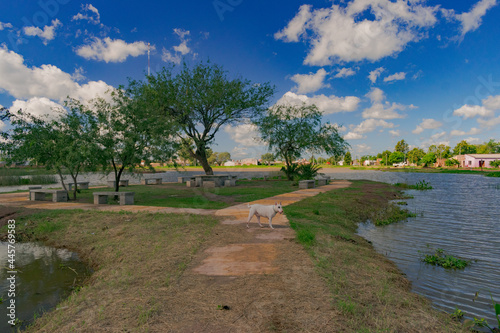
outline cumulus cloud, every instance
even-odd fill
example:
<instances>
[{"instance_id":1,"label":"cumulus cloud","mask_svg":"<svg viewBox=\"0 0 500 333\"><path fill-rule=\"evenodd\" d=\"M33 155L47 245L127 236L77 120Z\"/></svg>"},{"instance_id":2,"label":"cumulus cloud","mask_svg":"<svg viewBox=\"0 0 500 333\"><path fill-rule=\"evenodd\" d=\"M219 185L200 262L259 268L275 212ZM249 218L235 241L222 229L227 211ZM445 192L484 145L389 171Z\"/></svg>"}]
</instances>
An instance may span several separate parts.
<instances>
[{"instance_id":1,"label":"cumulus cloud","mask_svg":"<svg viewBox=\"0 0 500 333\"><path fill-rule=\"evenodd\" d=\"M363 118L386 119L391 119L404 118L405 116L398 113L398 111L403 111L409 108L416 108L412 105L408 106L393 102L392 104L386 100L386 96L382 90L378 88L372 88L370 92L366 96L371 100L372 104L370 107L365 109L362 114Z\"/></svg>"},{"instance_id":2,"label":"cumulus cloud","mask_svg":"<svg viewBox=\"0 0 500 333\"><path fill-rule=\"evenodd\" d=\"M400 135L400 131L398 130L391 130L387 131L391 134L391 136L395 137L399 137Z\"/></svg>"},{"instance_id":3,"label":"cumulus cloud","mask_svg":"<svg viewBox=\"0 0 500 333\"><path fill-rule=\"evenodd\" d=\"M339 97L332 95L328 96L322 95L316 95L312 97L308 97L305 95L299 95L292 92L287 92L278 100L276 104L283 104L300 105L304 103L308 105L315 104L322 113L326 114L330 114L342 112L350 112L355 111L358 107L360 100L359 98L354 96Z\"/></svg>"},{"instance_id":4,"label":"cumulus cloud","mask_svg":"<svg viewBox=\"0 0 500 333\"><path fill-rule=\"evenodd\" d=\"M483 106L475 105L464 105L458 109L454 110L453 115L460 116L464 118L464 119L473 118L477 116L482 117L490 117L494 116L494 112L493 111L488 109Z\"/></svg>"},{"instance_id":5,"label":"cumulus cloud","mask_svg":"<svg viewBox=\"0 0 500 333\"><path fill-rule=\"evenodd\" d=\"M392 123L377 119L367 119L356 126L352 125L350 126L351 130L344 138L353 140L358 139L362 139L367 138L363 134L369 133L375 131L378 127L385 128L393 128L396 126Z\"/></svg>"},{"instance_id":6,"label":"cumulus cloud","mask_svg":"<svg viewBox=\"0 0 500 333\"><path fill-rule=\"evenodd\" d=\"M384 82L390 82L394 81L403 80L406 78L406 73L404 72L401 72L388 76L384 78Z\"/></svg>"},{"instance_id":7,"label":"cumulus cloud","mask_svg":"<svg viewBox=\"0 0 500 333\"><path fill-rule=\"evenodd\" d=\"M43 44L47 45L49 41L53 40L54 39L56 34L55 31L58 27L62 26L62 23L57 19L51 21L52 25L43 27L43 30L37 27L32 26L23 28L24 34L28 36L36 36L42 39L43 43Z\"/></svg>"},{"instance_id":8,"label":"cumulus cloud","mask_svg":"<svg viewBox=\"0 0 500 333\"><path fill-rule=\"evenodd\" d=\"M24 112L28 112L36 116L45 118L52 119L56 118L62 107L61 105L48 99L44 97L34 97L26 101L22 100L15 100L9 110L13 113L17 113L19 110L23 110Z\"/></svg>"},{"instance_id":9,"label":"cumulus cloud","mask_svg":"<svg viewBox=\"0 0 500 333\"><path fill-rule=\"evenodd\" d=\"M471 130L467 132L466 131L456 130L452 130L450 133L451 136L459 136L472 135L476 135L482 132L481 131L481 130L477 128L471 128Z\"/></svg>"},{"instance_id":10,"label":"cumulus cloud","mask_svg":"<svg viewBox=\"0 0 500 333\"><path fill-rule=\"evenodd\" d=\"M181 29L174 29L174 34L177 35L181 42L178 46L173 46L173 51L170 51L163 47L162 54L162 60L165 62L172 62L176 64L180 64L182 60L182 57L192 52L191 48L188 46L188 42L191 40L186 37L190 35L190 31Z\"/></svg>"},{"instance_id":11,"label":"cumulus cloud","mask_svg":"<svg viewBox=\"0 0 500 333\"><path fill-rule=\"evenodd\" d=\"M343 69L339 69L337 73L334 77L336 78L340 78L352 76L356 74L356 71L351 68L341 68Z\"/></svg>"},{"instance_id":12,"label":"cumulus cloud","mask_svg":"<svg viewBox=\"0 0 500 333\"><path fill-rule=\"evenodd\" d=\"M258 127L250 123L238 125L236 126L228 125L224 127L225 132L229 134L232 140L243 146L248 147L253 147L262 146L263 142L259 138Z\"/></svg>"},{"instance_id":13,"label":"cumulus cloud","mask_svg":"<svg viewBox=\"0 0 500 333\"><path fill-rule=\"evenodd\" d=\"M496 0L481 0L475 4L469 12L463 12L465 13L455 15L455 19L461 22L461 37L464 38L465 34L471 31L478 29L482 22L482 18L486 13L490 9L498 4Z\"/></svg>"},{"instance_id":14,"label":"cumulus cloud","mask_svg":"<svg viewBox=\"0 0 500 333\"><path fill-rule=\"evenodd\" d=\"M320 68L316 73L304 74L296 74L290 78L298 85L293 89L299 94L303 94L315 92L320 89L325 87L329 87L330 85L324 83L325 78L328 73L324 69Z\"/></svg>"},{"instance_id":15,"label":"cumulus cloud","mask_svg":"<svg viewBox=\"0 0 500 333\"><path fill-rule=\"evenodd\" d=\"M482 127L491 128L500 125L500 116L495 118L489 119L483 119L481 118L477 119L477 121Z\"/></svg>"},{"instance_id":16,"label":"cumulus cloud","mask_svg":"<svg viewBox=\"0 0 500 333\"><path fill-rule=\"evenodd\" d=\"M421 123L412 131L412 133L417 134L419 134L423 132L424 130L429 129L436 129L442 126L442 124L441 122L434 119L423 119Z\"/></svg>"},{"instance_id":17,"label":"cumulus cloud","mask_svg":"<svg viewBox=\"0 0 500 333\"><path fill-rule=\"evenodd\" d=\"M370 72L368 77L372 83L375 83L383 71L385 71L385 68L381 67L378 68Z\"/></svg>"},{"instance_id":18,"label":"cumulus cloud","mask_svg":"<svg viewBox=\"0 0 500 333\"><path fill-rule=\"evenodd\" d=\"M46 111L50 109L46 106L56 106L46 101L51 100L61 103L69 96L82 100L88 100L100 96L104 96L107 91L114 88L101 81L91 81L83 85L76 82L71 74L65 72L53 65L43 65L39 67L29 67L25 65L23 57L15 52L7 50L7 47L0 47L0 91L5 91L19 101L14 101L14 106L24 102L33 109L37 106L42 110Z\"/></svg>"},{"instance_id":19,"label":"cumulus cloud","mask_svg":"<svg viewBox=\"0 0 500 333\"><path fill-rule=\"evenodd\" d=\"M82 12L77 13L79 14L74 15L72 19L73 21L84 20L88 21L88 22L96 25L100 23L100 15L98 9L91 4L82 5L84 4L81 5Z\"/></svg>"},{"instance_id":20,"label":"cumulus cloud","mask_svg":"<svg viewBox=\"0 0 500 333\"><path fill-rule=\"evenodd\" d=\"M500 110L500 95L496 95L498 96L490 96L487 98L482 100L482 102L483 106L490 110Z\"/></svg>"},{"instance_id":21,"label":"cumulus cloud","mask_svg":"<svg viewBox=\"0 0 500 333\"><path fill-rule=\"evenodd\" d=\"M11 23L6 23L0 22L0 31L4 30L6 28L13 28L13 27Z\"/></svg>"},{"instance_id":22,"label":"cumulus cloud","mask_svg":"<svg viewBox=\"0 0 500 333\"><path fill-rule=\"evenodd\" d=\"M81 46L76 49L76 53L80 56L88 60L106 61L106 63L113 62L123 62L130 56L137 57L146 53L148 49L148 44L141 41L134 42L129 44L122 40L118 39L114 40L108 37L102 39L95 37L90 45Z\"/></svg>"},{"instance_id":23,"label":"cumulus cloud","mask_svg":"<svg viewBox=\"0 0 500 333\"><path fill-rule=\"evenodd\" d=\"M438 6L434 7L422 5L420 1L401 1L379 0L375 1L355 0L345 5L333 4L330 8L314 9L309 5L301 6L298 13L288 24L285 28L275 34L275 38L290 42L297 42L302 39L310 42L311 48L304 61L305 64L322 66L331 64L335 62L368 60L375 61L388 56L396 55L404 49L408 43L417 41L424 37L423 31L427 28L432 27L438 21L435 16Z\"/></svg>"},{"instance_id":24,"label":"cumulus cloud","mask_svg":"<svg viewBox=\"0 0 500 333\"><path fill-rule=\"evenodd\" d=\"M366 136L364 136L361 134L353 132L348 132L344 137L345 140L358 140L366 138Z\"/></svg>"}]
</instances>

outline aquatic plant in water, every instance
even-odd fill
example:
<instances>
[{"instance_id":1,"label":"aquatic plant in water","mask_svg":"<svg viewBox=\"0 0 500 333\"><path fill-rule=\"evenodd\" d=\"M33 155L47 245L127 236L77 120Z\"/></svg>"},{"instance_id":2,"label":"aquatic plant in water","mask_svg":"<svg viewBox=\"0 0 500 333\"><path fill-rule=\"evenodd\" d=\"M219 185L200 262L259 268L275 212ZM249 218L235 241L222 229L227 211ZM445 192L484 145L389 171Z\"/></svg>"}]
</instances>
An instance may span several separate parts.
<instances>
[{"instance_id":1,"label":"aquatic plant in water","mask_svg":"<svg viewBox=\"0 0 500 333\"><path fill-rule=\"evenodd\" d=\"M456 258L450 255L445 254L443 249L437 248L434 254L426 254L422 260L423 261L428 264L439 266L444 268L463 269L469 265L471 261L463 260L465 259Z\"/></svg>"},{"instance_id":2,"label":"aquatic plant in water","mask_svg":"<svg viewBox=\"0 0 500 333\"><path fill-rule=\"evenodd\" d=\"M496 333L500 333L500 304L495 302L490 292L490 295L491 301L495 312L495 316L497 320L498 326L499 327L491 327L488 323L484 318L479 319L475 317L474 318L473 320L468 320L464 321L464 325L467 327L472 329L473 327L488 328L491 332ZM477 291L473 300L474 301L476 300L479 294Z\"/></svg>"}]
</instances>

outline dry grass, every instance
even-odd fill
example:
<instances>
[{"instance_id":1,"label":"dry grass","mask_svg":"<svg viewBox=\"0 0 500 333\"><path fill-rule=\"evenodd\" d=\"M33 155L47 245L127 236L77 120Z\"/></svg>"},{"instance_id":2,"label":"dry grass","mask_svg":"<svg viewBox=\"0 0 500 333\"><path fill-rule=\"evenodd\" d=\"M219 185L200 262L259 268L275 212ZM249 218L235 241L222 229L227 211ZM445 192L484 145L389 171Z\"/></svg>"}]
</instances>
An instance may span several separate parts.
<instances>
[{"instance_id":1,"label":"dry grass","mask_svg":"<svg viewBox=\"0 0 500 333\"><path fill-rule=\"evenodd\" d=\"M44 239L48 245L76 250L95 270L88 283L58 306L59 310L53 311L38 319L28 332L117 332L147 331L150 324L167 305L168 300L163 299L158 296L177 281L197 252L200 246L210 234L217 221L214 217L187 215L161 214L128 214L95 212L53 211L38 214L18 220L18 230L23 233L26 240L34 231L33 237Z\"/></svg>"}]
</instances>

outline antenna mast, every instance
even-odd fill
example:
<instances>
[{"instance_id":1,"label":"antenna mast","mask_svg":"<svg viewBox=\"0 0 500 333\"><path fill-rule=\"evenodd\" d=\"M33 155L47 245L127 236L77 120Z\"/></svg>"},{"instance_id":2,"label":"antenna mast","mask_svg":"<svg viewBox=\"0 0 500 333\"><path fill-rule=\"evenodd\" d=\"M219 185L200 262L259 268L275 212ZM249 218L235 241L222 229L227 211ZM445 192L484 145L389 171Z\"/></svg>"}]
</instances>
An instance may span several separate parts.
<instances>
[{"instance_id":1,"label":"antenna mast","mask_svg":"<svg viewBox=\"0 0 500 333\"><path fill-rule=\"evenodd\" d=\"M148 77L150 74L150 44L148 41Z\"/></svg>"}]
</instances>

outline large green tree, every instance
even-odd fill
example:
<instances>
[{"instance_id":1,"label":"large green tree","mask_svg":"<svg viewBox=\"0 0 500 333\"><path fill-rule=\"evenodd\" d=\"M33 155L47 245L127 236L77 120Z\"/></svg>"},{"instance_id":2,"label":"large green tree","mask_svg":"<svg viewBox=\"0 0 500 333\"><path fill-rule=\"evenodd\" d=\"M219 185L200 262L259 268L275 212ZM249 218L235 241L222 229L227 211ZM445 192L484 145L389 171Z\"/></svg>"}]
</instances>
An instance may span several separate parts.
<instances>
[{"instance_id":1,"label":"large green tree","mask_svg":"<svg viewBox=\"0 0 500 333\"><path fill-rule=\"evenodd\" d=\"M190 155L199 161L207 175L211 175L213 171L208 162L207 149L213 141L216 134L222 126L239 124L257 118L263 114L266 105L274 92L274 87L267 83L261 83L257 84L245 79L237 78L230 79L227 72L221 66L207 62L198 64L191 69L185 64L176 74L175 67L164 68L155 75L148 76L146 82L132 82L140 91L141 96L148 102L148 107L154 109L157 115L168 122L173 119L179 127L178 137L182 142L191 138L195 147L189 151Z\"/></svg>"},{"instance_id":2,"label":"large green tree","mask_svg":"<svg viewBox=\"0 0 500 333\"><path fill-rule=\"evenodd\" d=\"M275 158L274 154L270 153L266 153L261 156L262 161L268 165L272 164L270 163L273 162L274 162Z\"/></svg>"},{"instance_id":3,"label":"large green tree","mask_svg":"<svg viewBox=\"0 0 500 333\"><path fill-rule=\"evenodd\" d=\"M328 123L322 123L322 114L315 105L303 105L276 105L269 109L265 116L259 119L255 122L259 129L262 139L268 143L270 150L274 152L285 160L285 171L289 180L293 179L293 161L301 156L304 152L317 153L321 153L325 152L331 155L343 155L348 145L340 135L337 127Z\"/></svg>"},{"instance_id":4,"label":"large green tree","mask_svg":"<svg viewBox=\"0 0 500 333\"><path fill-rule=\"evenodd\" d=\"M94 152L105 172L113 171L115 180L115 191L119 191L119 182L123 173L127 169L131 171L144 163L144 167L151 167L151 162L167 162L174 156L179 147L175 139L177 131L177 125L172 119L161 117L151 106L136 84L132 84L126 89L122 87L112 92L110 98L98 98L88 102L88 107L95 116L98 123L99 131L94 140L96 144ZM82 110L88 108L85 104L75 100L71 100L72 107Z\"/></svg>"},{"instance_id":5,"label":"large green tree","mask_svg":"<svg viewBox=\"0 0 500 333\"><path fill-rule=\"evenodd\" d=\"M344 156L344 166L348 166L352 164L352 157L350 152L348 151L347 151Z\"/></svg>"},{"instance_id":6,"label":"large green tree","mask_svg":"<svg viewBox=\"0 0 500 333\"><path fill-rule=\"evenodd\" d=\"M453 154L455 155L474 154L477 152L477 147L473 145L468 143L466 140L463 140L458 143L457 144L453 150Z\"/></svg>"},{"instance_id":7,"label":"large green tree","mask_svg":"<svg viewBox=\"0 0 500 333\"><path fill-rule=\"evenodd\" d=\"M404 139L398 142L395 147L395 152L400 152L404 154L406 154L409 150L409 146L405 141Z\"/></svg>"},{"instance_id":8,"label":"large green tree","mask_svg":"<svg viewBox=\"0 0 500 333\"><path fill-rule=\"evenodd\" d=\"M63 170L69 173L75 185L72 198L76 200L77 186L77 177L81 171L94 169L98 162L94 153L94 139L98 131L97 123L91 113L77 110L70 107L66 110L54 110L56 116L52 119L35 116L21 110L10 117L12 128L2 148L7 154L9 162L22 162L29 161L38 165L43 165L49 169L53 169L59 174L63 188L66 189L63 174Z\"/></svg>"},{"instance_id":9,"label":"large green tree","mask_svg":"<svg viewBox=\"0 0 500 333\"><path fill-rule=\"evenodd\" d=\"M480 154L491 154L500 153L500 142L496 142L492 139L491 138L488 142L484 142L484 143L477 146L477 153Z\"/></svg>"},{"instance_id":10,"label":"large green tree","mask_svg":"<svg viewBox=\"0 0 500 333\"><path fill-rule=\"evenodd\" d=\"M423 149L417 148L413 148L412 150L408 152L407 156L407 160L408 160L410 164L418 164L421 159L425 156L425 153Z\"/></svg>"},{"instance_id":11,"label":"large green tree","mask_svg":"<svg viewBox=\"0 0 500 333\"><path fill-rule=\"evenodd\" d=\"M428 151L428 152L432 152L435 153L436 157L439 158L447 158L451 157L450 147L444 144L439 144L441 145L433 145L429 146Z\"/></svg>"}]
</instances>

